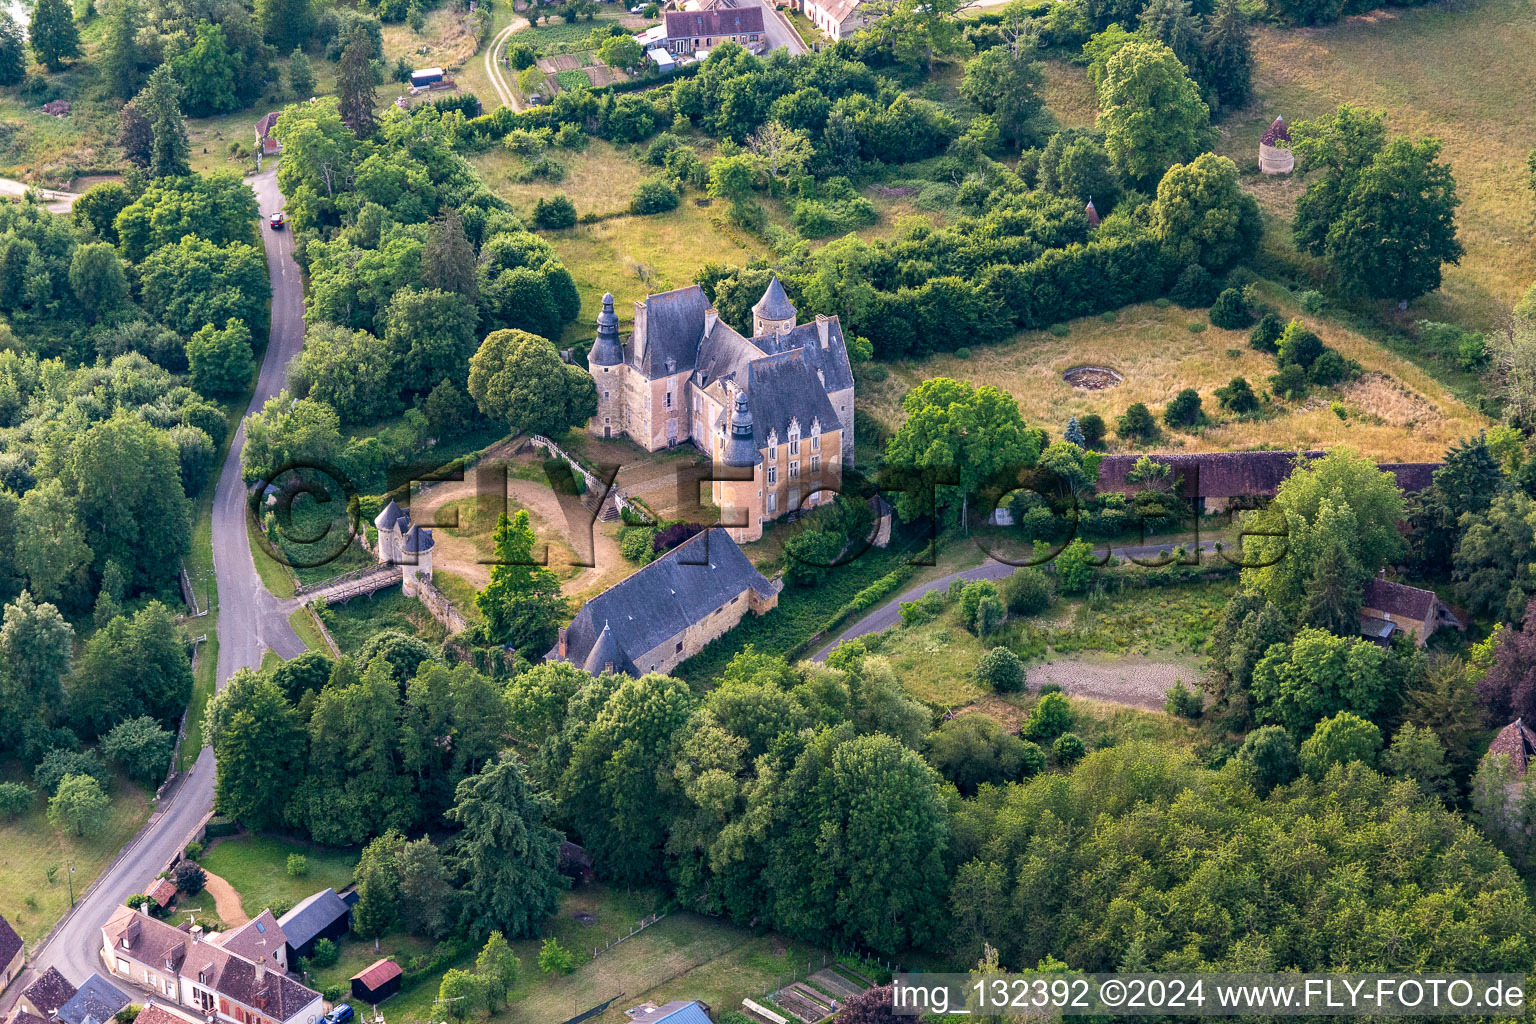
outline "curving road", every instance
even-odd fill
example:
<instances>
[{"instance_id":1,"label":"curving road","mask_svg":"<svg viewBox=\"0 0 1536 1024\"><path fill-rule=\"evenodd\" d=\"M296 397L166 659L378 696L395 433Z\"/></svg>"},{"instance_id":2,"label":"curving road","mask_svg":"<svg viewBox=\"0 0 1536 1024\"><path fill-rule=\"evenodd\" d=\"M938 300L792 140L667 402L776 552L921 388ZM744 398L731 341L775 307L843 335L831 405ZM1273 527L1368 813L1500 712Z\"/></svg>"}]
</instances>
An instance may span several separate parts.
<instances>
[{"instance_id":1,"label":"curving road","mask_svg":"<svg viewBox=\"0 0 1536 1024\"><path fill-rule=\"evenodd\" d=\"M100 967L100 925L128 896L145 890L212 809L215 767L212 750L205 747L178 787L30 959L29 970L6 990L8 998L0 1001L2 1015L37 974L54 966L76 985ZM221 688L236 669L257 667L268 647L286 659L304 652L305 646L288 625L286 605L263 588L248 545L240 455L244 436L243 425L232 443L217 484L213 512L213 551L219 603L218 683ZM282 388L288 361L300 350L304 335L302 281L292 254L293 241L290 231L273 232L262 226L272 290L270 338L250 408L257 409ZM263 217L284 206L273 169L246 181L257 195Z\"/></svg>"}]
</instances>

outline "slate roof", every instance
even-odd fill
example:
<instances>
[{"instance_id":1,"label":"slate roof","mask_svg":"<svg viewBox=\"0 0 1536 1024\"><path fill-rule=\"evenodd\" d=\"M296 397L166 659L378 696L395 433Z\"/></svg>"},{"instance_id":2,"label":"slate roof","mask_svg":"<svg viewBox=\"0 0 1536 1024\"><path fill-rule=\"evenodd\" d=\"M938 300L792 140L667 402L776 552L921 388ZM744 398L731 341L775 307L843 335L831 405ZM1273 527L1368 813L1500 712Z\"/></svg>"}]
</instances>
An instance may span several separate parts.
<instances>
[{"instance_id":1,"label":"slate roof","mask_svg":"<svg viewBox=\"0 0 1536 1024\"><path fill-rule=\"evenodd\" d=\"M633 667L619 648L609 621L605 621L583 664L583 669L589 673L595 675L607 670L623 671Z\"/></svg>"},{"instance_id":2,"label":"slate roof","mask_svg":"<svg viewBox=\"0 0 1536 1024\"><path fill-rule=\"evenodd\" d=\"M391 500L383 509L374 521L375 527L381 530L394 529L402 520L409 529L410 521L408 513L399 506L395 501Z\"/></svg>"},{"instance_id":3,"label":"slate roof","mask_svg":"<svg viewBox=\"0 0 1536 1024\"><path fill-rule=\"evenodd\" d=\"M566 632L567 660L584 667L605 625L618 649L615 669L637 675L644 671L631 660L644 655L750 588L766 599L776 593L773 584L756 569L724 529L714 528L701 532L587 602L576 615Z\"/></svg>"},{"instance_id":4,"label":"slate roof","mask_svg":"<svg viewBox=\"0 0 1536 1024\"><path fill-rule=\"evenodd\" d=\"M854 387L854 379L843 333L836 316L824 320L828 336L828 348L821 348L819 324L815 322L799 325L780 335L770 335L754 338L752 343L770 355L795 350L800 351L813 370L820 371L820 379L825 380L824 391L835 392Z\"/></svg>"},{"instance_id":5,"label":"slate roof","mask_svg":"<svg viewBox=\"0 0 1536 1024\"><path fill-rule=\"evenodd\" d=\"M764 30L762 7L755 5L747 8L718 8L711 10L666 12L664 19L668 38L714 37L754 33L761 34Z\"/></svg>"},{"instance_id":6,"label":"slate roof","mask_svg":"<svg viewBox=\"0 0 1536 1024\"><path fill-rule=\"evenodd\" d=\"M74 996L58 1010L58 1018L70 1024L108 1024L116 1013L131 1003L131 998L97 973L92 973L81 985Z\"/></svg>"},{"instance_id":7,"label":"slate roof","mask_svg":"<svg viewBox=\"0 0 1536 1024\"><path fill-rule=\"evenodd\" d=\"M48 1024L48 1021L44 1018L18 1008L15 1011L10 1019L10 1024Z\"/></svg>"},{"instance_id":8,"label":"slate roof","mask_svg":"<svg viewBox=\"0 0 1536 1024\"><path fill-rule=\"evenodd\" d=\"M614 308L614 301L611 293L604 293L602 304L602 310L598 318L598 330L593 344L588 354L588 365L611 366L624 362L624 355L617 328L618 320Z\"/></svg>"},{"instance_id":9,"label":"slate roof","mask_svg":"<svg viewBox=\"0 0 1536 1024\"><path fill-rule=\"evenodd\" d=\"M1523 719L1518 719L1500 730L1490 745L1487 754L1491 756L1497 754L1504 754L1509 756L1511 768L1515 777L1523 777L1527 772L1531 758L1536 751L1536 740L1529 729L1523 725Z\"/></svg>"},{"instance_id":10,"label":"slate roof","mask_svg":"<svg viewBox=\"0 0 1536 1024\"><path fill-rule=\"evenodd\" d=\"M746 391L753 424L755 443L759 449L767 446L770 433L775 433L779 444L787 443L788 429L792 420L798 421L802 434L809 438L813 422L818 422L822 433L840 429L842 425L804 350L795 349L754 361L749 367Z\"/></svg>"},{"instance_id":11,"label":"slate roof","mask_svg":"<svg viewBox=\"0 0 1536 1024\"><path fill-rule=\"evenodd\" d=\"M649 296L636 304L636 325L643 319L644 349L632 339L628 356L630 364L650 379L693 370L702 338L705 313L711 306L708 298L697 284Z\"/></svg>"},{"instance_id":12,"label":"slate roof","mask_svg":"<svg viewBox=\"0 0 1536 1024\"><path fill-rule=\"evenodd\" d=\"M1213 452L1185 454L1152 454L1154 461L1170 465L1176 475L1182 478L1181 490L1184 496L1194 498L1272 497L1293 469L1299 457L1306 460L1320 458L1326 453L1317 449L1302 452L1284 451ZM1100 460L1098 489L1102 492L1131 491L1137 487L1125 481L1140 455L1106 455ZM1394 474L1401 489L1408 491L1422 490L1441 463L1386 463L1378 468Z\"/></svg>"},{"instance_id":13,"label":"slate roof","mask_svg":"<svg viewBox=\"0 0 1536 1024\"><path fill-rule=\"evenodd\" d=\"M389 981L402 975L403 971L397 962L387 959L380 959L365 969L352 976L351 981L361 981L368 990L376 990L381 986Z\"/></svg>"},{"instance_id":14,"label":"slate roof","mask_svg":"<svg viewBox=\"0 0 1536 1024\"><path fill-rule=\"evenodd\" d=\"M23 942L19 935L4 917L0 915L0 967L7 965L23 947Z\"/></svg>"},{"instance_id":15,"label":"slate roof","mask_svg":"<svg viewBox=\"0 0 1536 1024\"><path fill-rule=\"evenodd\" d=\"M1368 580L1364 588L1363 606L1390 614L1427 622L1434 618L1438 599L1433 591L1385 580L1378 577Z\"/></svg>"},{"instance_id":16,"label":"slate roof","mask_svg":"<svg viewBox=\"0 0 1536 1024\"><path fill-rule=\"evenodd\" d=\"M785 292L778 276L774 274L762 297L752 307L753 313L761 318L769 320L793 320L797 312Z\"/></svg>"},{"instance_id":17,"label":"slate roof","mask_svg":"<svg viewBox=\"0 0 1536 1024\"><path fill-rule=\"evenodd\" d=\"M262 1015L286 1022L320 996L318 993L289 978L277 965L269 961L260 982L257 978L257 965L212 942L195 942L189 947L182 973L191 978L196 978L219 994L262 1011Z\"/></svg>"},{"instance_id":18,"label":"slate roof","mask_svg":"<svg viewBox=\"0 0 1536 1024\"><path fill-rule=\"evenodd\" d=\"M695 363L694 382L701 387L723 380L735 380L744 377L748 364L764 355L764 351L757 343L748 340L722 321L717 321L714 327L703 339L699 347Z\"/></svg>"},{"instance_id":19,"label":"slate roof","mask_svg":"<svg viewBox=\"0 0 1536 1024\"><path fill-rule=\"evenodd\" d=\"M432 531L417 525L412 525L405 538L403 546L406 553L420 554L431 550L435 544Z\"/></svg>"},{"instance_id":20,"label":"slate roof","mask_svg":"<svg viewBox=\"0 0 1536 1024\"><path fill-rule=\"evenodd\" d=\"M349 912L348 906L332 888L327 888L308 897L277 920L290 945L296 949L306 944L334 922Z\"/></svg>"},{"instance_id":21,"label":"slate roof","mask_svg":"<svg viewBox=\"0 0 1536 1024\"><path fill-rule=\"evenodd\" d=\"M137 912L125 906L116 909L103 927L104 934L114 949L139 962L174 971L179 969L190 941L189 934L172 925ZM128 945L123 944L126 938Z\"/></svg>"},{"instance_id":22,"label":"slate roof","mask_svg":"<svg viewBox=\"0 0 1536 1024\"><path fill-rule=\"evenodd\" d=\"M54 967L50 967L22 992L22 996L45 1017L53 1014L74 996L78 990Z\"/></svg>"},{"instance_id":23,"label":"slate roof","mask_svg":"<svg viewBox=\"0 0 1536 1024\"><path fill-rule=\"evenodd\" d=\"M1432 475L1444 464L1437 463L1383 463L1378 465L1380 469L1394 474L1400 489L1406 493L1413 493L1428 489L1433 484Z\"/></svg>"},{"instance_id":24,"label":"slate roof","mask_svg":"<svg viewBox=\"0 0 1536 1024\"><path fill-rule=\"evenodd\" d=\"M224 949L253 961L262 956L272 962L275 953L285 945L287 939L276 918L269 909L264 909L258 916L225 936L220 944Z\"/></svg>"}]
</instances>

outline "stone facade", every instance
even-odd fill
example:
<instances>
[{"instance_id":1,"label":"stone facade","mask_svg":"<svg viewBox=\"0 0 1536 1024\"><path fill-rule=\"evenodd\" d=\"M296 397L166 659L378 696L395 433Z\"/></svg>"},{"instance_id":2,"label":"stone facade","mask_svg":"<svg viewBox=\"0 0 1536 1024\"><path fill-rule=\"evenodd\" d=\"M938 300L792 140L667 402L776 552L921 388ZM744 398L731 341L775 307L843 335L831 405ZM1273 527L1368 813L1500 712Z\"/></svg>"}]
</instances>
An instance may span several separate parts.
<instances>
[{"instance_id":1,"label":"stone facade","mask_svg":"<svg viewBox=\"0 0 1536 1024\"><path fill-rule=\"evenodd\" d=\"M598 391L598 409L588 428L596 437L626 437L651 452L689 442L733 472L716 474L730 479L714 483L712 500L729 513L721 519L739 543L761 538L763 523L832 500L853 452L854 381L846 345L837 317L817 316L813 322L797 325L797 313L776 276L753 309L753 337L745 338L723 321L697 286L654 295L636 303L634 327L627 345L621 340L611 294L606 296L588 363ZM738 402L744 396L750 432L745 437L756 457L747 459L742 448L734 465L726 458Z\"/></svg>"},{"instance_id":2,"label":"stone facade","mask_svg":"<svg viewBox=\"0 0 1536 1024\"><path fill-rule=\"evenodd\" d=\"M418 581L430 581L432 577L432 554L435 543L431 530L412 523L408 513L391 500L373 522L379 534L376 555L380 563L400 565L402 573L402 592L408 596L416 596Z\"/></svg>"}]
</instances>

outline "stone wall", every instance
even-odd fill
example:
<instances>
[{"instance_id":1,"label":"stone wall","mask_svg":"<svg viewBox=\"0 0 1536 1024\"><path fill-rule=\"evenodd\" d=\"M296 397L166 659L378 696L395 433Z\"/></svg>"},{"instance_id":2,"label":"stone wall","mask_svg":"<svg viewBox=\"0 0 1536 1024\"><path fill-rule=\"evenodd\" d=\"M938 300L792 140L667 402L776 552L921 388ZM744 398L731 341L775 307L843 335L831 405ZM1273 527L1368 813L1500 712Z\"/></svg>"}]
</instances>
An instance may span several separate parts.
<instances>
[{"instance_id":1,"label":"stone wall","mask_svg":"<svg viewBox=\"0 0 1536 1024\"><path fill-rule=\"evenodd\" d=\"M425 578L417 578L415 589L415 596L436 620L443 624L451 636L462 631L468 626L467 621L447 597Z\"/></svg>"}]
</instances>

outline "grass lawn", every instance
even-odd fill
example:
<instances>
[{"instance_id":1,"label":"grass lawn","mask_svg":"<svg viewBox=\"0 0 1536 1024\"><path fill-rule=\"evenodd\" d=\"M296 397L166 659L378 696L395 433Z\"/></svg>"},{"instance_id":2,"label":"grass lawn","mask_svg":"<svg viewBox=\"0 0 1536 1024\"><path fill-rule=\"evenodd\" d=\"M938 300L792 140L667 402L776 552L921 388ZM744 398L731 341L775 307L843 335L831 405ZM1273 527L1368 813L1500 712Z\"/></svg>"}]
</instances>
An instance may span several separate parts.
<instances>
[{"instance_id":1,"label":"grass lawn","mask_svg":"<svg viewBox=\"0 0 1536 1024\"><path fill-rule=\"evenodd\" d=\"M46 800L37 793L31 811L12 821L0 823L0 914L14 927L29 947L41 939L70 907L70 870L73 865L73 885L76 898L96 879L123 846L135 835L150 815L150 794L121 776L113 783L111 811L106 826L98 836L79 838L55 829L46 818ZM31 783L30 777L13 762L7 762L0 772L0 781Z\"/></svg>"},{"instance_id":2,"label":"grass lawn","mask_svg":"<svg viewBox=\"0 0 1536 1024\"><path fill-rule=\"evenodd\" d=\"M331 649L316 623L313 612L308 607L300 607L289 616L289 625L309 649L330 656Z\"/></svg>"},{"instance_id":3,"label":"grass lawn","mask_svg":"<svg viewBox=\"0 0 1536 1024\"><path fill-rule=\"evenodd\" d=\"M394 629L419 637L430 644L440 642L445 634L444 629L419 602L402 594L398 589L390 588L368 596L354 598L349 602L329 606L321 614L342 653L348 655L355 653L377 632Z\"/></svg>"},{"instance_id":4,"label":"grass lawn","mask_svg":"<svg viewBox=\"0 0 1536 1024\"><path fill-rule=\"evenodd\" d=\"M295 593L295 584L292 570L275 559L268 553L263 539L247 515L247 526L249 545L258 574L265 588L275 596L282 598L292 598Z\"/></svg>"},{"instance_id":5,"label":"grass lawn","mask_svg":"<svg viewBox=\"0 0 1536 1024\"><path fill-rule=\"evenodd\" d=\"M303 899L326 887L340 890L350 884L359 851L330 849L267 835L242 835L220 841L200 859L207 870L225 879L241 896L242 909L252 918L265 908L270 908L279 915ZM289 877L286 868L288 855L299 853L307 859L307 873L299 877Z\"/></svg>"},{"instance_id":6,"label":"grass lawn","mask_svg":"<svg viewBox=\"0 0 1536 1024\"><path fill-rule=\"evenodd\" d=\"M483 621L483 616L475 602L477 588L463 577L448 571L434 568L432 583L453 603L455 607L471 624Z\"/></svg>"},{"instance_id":7,"label":"grass lawn","mask_svg":"<svg viewBox=\"0 0 1536 1024\"><path fill-rule=\"evenodd\" d=\"M1446 267L1443 290L1415 301L1404 318L1460 322L1476 328L1492 328L1536 276L1536 247L1533 243L1531 196L1525 185L1525 156L1536 138L1536 109L1529 100L1536 91L1536 23L1527 0L1470 0L1462 4L1382 9L1325 27L1302 30L1258 28L1254 41L1256 102L1226 121L1220 148L1245 169L1256 166L1258 138L1277 114L1293 121L1326 115L1343 102L1386 111L1391 131L1441 139L1461 197L1457 230L1467 253L1458 267ZM1292 179L1254 180L1251 187L1267 210L1288 224L1302 185Z\"/></svg>"},{"instance_id":8,"label":"grass lawn","mask_svg":"<svg viewBox=\"0 0 1536 1024\"><path fill-rule=\"evenodd\" d=\"M623 4L604 4L593 19L568 23L563 18L551 17L533 27L522 29L514 42L524 43L533 46L540 55L564 52L567 47L584 45L594 28L603 27L614 21L624 21L626 26L637 32L650 23L637 16L630 16ZM522 14L514 14L515 19L522 20Z\"/></svg>"},{"instance_id":9,"label":"grass lawn","mask_svg":"<svg viewBox=\"0 0 1536 1024\"><path fill-rule=\"evenodd\" d=\"M1087 76L1085 67L1060 60L1047 60L1041 62L1044 79L1042 94L1047 110L1063 128L1093 128L1098 110L1096 90Z\"/></svg>"},{"instance_id":10,"label":"grass lawn","mask_svg":"<svg viewBox=\"0 0 1536 1024\"><path fill-rule=\"evenodd\" d=\"M1070 321L1064 337L1048 331L1025 331L1002 345L975 348L967 361L948 355L889 365L889 377L882 382L860 382L859 406L893 430L902 421L901 397L921 380L945 375L999 387L1016 398L1027 421L1057 432L1073 417L1098 412L1109 424L1133 402L1145 402L1156 414L1182 387L1198 388L1209 424L1192 432L1166 430L1154 450L1212 451L1266 447L1281 449L1324 448L1344 443L1382 461L1438 460L1452 441L1485 428L1491 421L1462 402L1427 372L1352 330L1303 314L1293 293L1271 285L1264 296L1285 317L1299 316L1329 344L1365 367L1363 378L1337 389L1316 389L1300 403L1275 402L1257 418L1235 418L1221 412L1212 392L1235 376L1245 376L1256 392L1265 392L1276 361L1248 347L1246 331L1227 331L1209 325L1206 311L1142 304L1122 308L1110 319L1095 317ZM1100 391L1082 391L1064 382L1061 372L1080 365L1109 366L1124 376L1122 385ZM1339 401L1347 416L1340 418L1331 406ZM1111 438L1111 450L1128 450L1124 444ZM1193 323L1206 325L1198 334L1188 330Z\"/></svg>"},{"instance_id":11,"label":"grass lawn","mask_svg":"<svg viewBox=\"0 0 1536 1024\"><path fill-rule=\"evenodd\" d=\"M197 659L194 665L194 684L187 711L186 728L176 760L177 770L186 770L197 760L205 743L203 735L204 716L208 704L217 689L217 669L219 645L215 624L207 626L207 639L197 646ZM199 619L198 624L208 623L208 619Z\"/></svg>"}]
</instances>

